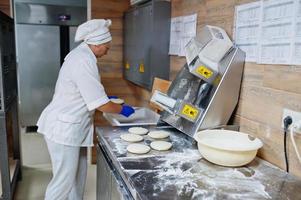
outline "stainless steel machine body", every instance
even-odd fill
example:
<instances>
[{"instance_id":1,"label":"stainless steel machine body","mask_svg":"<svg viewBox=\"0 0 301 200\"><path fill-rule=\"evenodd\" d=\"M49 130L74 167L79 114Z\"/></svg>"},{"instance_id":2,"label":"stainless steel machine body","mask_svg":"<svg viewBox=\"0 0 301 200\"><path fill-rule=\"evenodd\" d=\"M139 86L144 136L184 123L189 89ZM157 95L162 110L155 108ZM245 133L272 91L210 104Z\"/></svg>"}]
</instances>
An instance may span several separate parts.
<instances>
[{"instance_id":1,"label":"stainless steel machine body","mask_svg":"<svg viewBox=\"0 0 301 200\"><path fill-rule=\"evenodd\" d=\"M78 25L86 20L87 14L86 2L80 0L72 1L70 0L62 2L55 0L51 1L23 0L15 0L15 19L17 56L18 72L19 105L20 123L22 127L35 126L39 116L44 108L48 105L52 98L58 74L65 55L77 45L74 41L74 36Z\"/></svg>"},{"instance_id":2,"label":"stainless steel machine body","mask_svg":"<svg viewBox=\"0 0 301 200\"><path fill-rule=\"evenodd\" d=\"M165 111L161 114L161 119L179 130L192 137L199 130L227 124L238 102L241 82L245 56L245 53L238 48L234 47L229 52L222 60L219 64L219 68L226 70L220 72L220 79L217 79L213 84L209 84L191 73L188 66L186 64L172 83L168 91L167 95L174 99L180 99L186 102L188 106L191 104L198 108L200 113L193 122L182 116L177 113L172 113ZM189 109L193 111L193 107Z\"/></svg>"},{"instance_id":3,"label":"stainless steel machine body","mask_svg":"<svg viewBox=\"0 0 301 200\"><path fill-rule=\"evenodd\" d=\"M189 136L193 137L198 130L203 129L210 128L227 124L238 102L244 63L245 57L245 53L238 48L234 46L225 31L219 27L206 25L201 30L197 37L192 38L185 48L186 59L187 63L178 74L169 88L167 94L155 90L150 100L165 110L161 114L161 119Z\"/></svg>"}]
</instances>

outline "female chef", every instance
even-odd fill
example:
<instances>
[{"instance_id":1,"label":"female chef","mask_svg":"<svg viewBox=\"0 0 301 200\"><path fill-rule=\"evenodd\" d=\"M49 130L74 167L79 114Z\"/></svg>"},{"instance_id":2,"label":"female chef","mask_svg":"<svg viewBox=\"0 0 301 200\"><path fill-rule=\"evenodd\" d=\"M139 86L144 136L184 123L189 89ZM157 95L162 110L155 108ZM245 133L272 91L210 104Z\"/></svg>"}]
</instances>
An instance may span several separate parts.
<instances>
[{"instance_id":1,"label":"female chef","mask_svg":"<svg viewBox=\"0 0 301 200\"><path fill-rule=\"evenodd\" d=\"M100 80L97 64L97 59L107 54L112 38L109 29L112 21L101 19L94 19L86 22L78 27L74 41L83 41L78 47L73 50L65 57L64 62L60 70L53 98L50 104L45 108L40 117L37 124L39 133L43 134L48 148L52 164L53 172L53 176L47 188L45 196L45 200L81 200L83 199L87 170L87 147L93 146L93 116L96 109L103 112L114 113L119 113L127 117L134 113L134 109L131 106L114 104L109 99Z\"/></svg>"}]
</instances>

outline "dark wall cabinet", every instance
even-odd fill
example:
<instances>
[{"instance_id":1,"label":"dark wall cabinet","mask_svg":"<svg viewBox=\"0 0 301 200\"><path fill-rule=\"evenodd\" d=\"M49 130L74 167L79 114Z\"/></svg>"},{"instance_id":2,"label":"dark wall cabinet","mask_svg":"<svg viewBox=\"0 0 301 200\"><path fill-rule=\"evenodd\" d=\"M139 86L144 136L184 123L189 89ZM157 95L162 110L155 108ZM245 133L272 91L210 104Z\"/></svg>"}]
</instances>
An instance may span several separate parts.
<instances>
[{"instance_id":1,"label":"dark wall cabinet","mask_svg":"<svg viewBox=\"0 0 301 200\"><path fill-rule=\"evenodd\" d=\"M147 89L151 89L154 77L157 77L168 80L169 79L170 65L168 53L169 47L170 28L171 10L170 2L164 1L152 1L130 9L130 10L125 13L124 20L124 68L123 66L124 77L128 80Z\"/></svg>"},{"instance_id":2,"label":"dark wall cabinet","mask_svg":"<svg viewBox=\"0 0 301 200\"><path fill-rule=\"evenodd\" d=\"M17 90L16 60L14 30L14 20L0 11L0 182L0 200L9 200L13 199L13 195L16 187L17 182L21 177L21 163L19 139L18 111Z\"/></svg>"}]
</instances>

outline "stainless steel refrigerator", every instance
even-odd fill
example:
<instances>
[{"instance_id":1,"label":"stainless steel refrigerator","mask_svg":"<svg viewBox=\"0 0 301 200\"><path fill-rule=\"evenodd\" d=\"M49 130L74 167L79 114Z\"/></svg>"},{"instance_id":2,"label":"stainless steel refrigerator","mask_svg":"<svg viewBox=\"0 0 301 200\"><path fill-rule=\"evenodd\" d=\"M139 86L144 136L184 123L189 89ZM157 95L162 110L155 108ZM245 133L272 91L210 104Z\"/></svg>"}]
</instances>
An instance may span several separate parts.
<instances>
[{"instance_id":1,"label":"stainless steel refrigerator","mask_svg":"<svg viewBox=\"0 0 301 200\"><path fill-rule=\"evenodd\" d=\"M76 27L87 19L87 9L86 5L82 5L82 1L76 4L77 1L67 1L74 4L64 5L51 5L54 1L46 1L41 4L36 1L31 2L27 0L26 2L19 1L15 1L15 18L16 38L18 75L19 103L20 126L27 127L35 126L42 111L51 100L54 92L55 85L60 68L65 56L77 45L74 41L74 36L76 31Z\"/></svg>"}]
</instances>

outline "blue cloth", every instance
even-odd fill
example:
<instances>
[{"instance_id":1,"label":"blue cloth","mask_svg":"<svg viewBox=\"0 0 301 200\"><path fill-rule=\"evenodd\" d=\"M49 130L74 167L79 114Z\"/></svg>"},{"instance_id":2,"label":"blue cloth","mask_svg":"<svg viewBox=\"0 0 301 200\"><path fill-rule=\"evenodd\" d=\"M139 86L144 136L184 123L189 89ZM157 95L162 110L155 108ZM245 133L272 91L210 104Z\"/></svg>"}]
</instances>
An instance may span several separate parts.
<instances>
[{"instance_id":1,"label":"blue cloth","mask_svg":"<svg viewBox=\"0 0 301 200\"><path fill-rule=\"evenodd\" d=\"M136 111L130 106L126 105L122 105L122 109L120 113L118 114L121 114L125 116L126 117L128 117Z\"/></svg>"},{"instance_id":2,"label":"blue cloth","mask_svg":"<svg viewBox=\"0 0 301 200\"><path fill-rule=\"evenodd\" d=\"M109 99L118 99L118 97L116 96L108 96Z\"/></svg>"}]
</instances>

